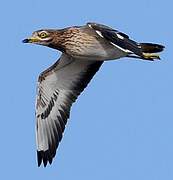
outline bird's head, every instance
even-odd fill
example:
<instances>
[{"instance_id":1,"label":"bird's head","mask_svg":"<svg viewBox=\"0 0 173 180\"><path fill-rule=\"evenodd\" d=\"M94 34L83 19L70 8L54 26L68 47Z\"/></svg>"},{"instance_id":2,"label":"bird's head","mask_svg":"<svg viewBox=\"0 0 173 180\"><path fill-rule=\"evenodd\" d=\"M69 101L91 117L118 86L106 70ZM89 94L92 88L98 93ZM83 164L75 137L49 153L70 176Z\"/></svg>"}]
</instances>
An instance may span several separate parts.
<instances>
[{"instance_id":1,"label":"bird's head","mask_svg":"<svg viewBox=\"0 0 173 180\"><path fill-rule=\"evenodd\" d=\"M31 43L46 46L51 48L56 49L62 52L66 52L67 50L72 48L71 45L72 44L74 44L74 38L71 37L79 32L78 28L74 27L73 28L57 29L44 29L33 32L31 37L28 38L23 40L23 43Z\"/></svg>"},{"instance_id":2,"label":"bird's head","mask_svg":"<svg viewBox=\"0 0 173 180\"><path fill-rule=\"evenodd\" d=\"M25 43L31 43L47 46L51 46L51 44L55 43L57 35L56 37L56 31L54 30L39 30L34 32L33 32L31 37L28 38L23 40L22 42Z\"/></svg>"}]
</instances>

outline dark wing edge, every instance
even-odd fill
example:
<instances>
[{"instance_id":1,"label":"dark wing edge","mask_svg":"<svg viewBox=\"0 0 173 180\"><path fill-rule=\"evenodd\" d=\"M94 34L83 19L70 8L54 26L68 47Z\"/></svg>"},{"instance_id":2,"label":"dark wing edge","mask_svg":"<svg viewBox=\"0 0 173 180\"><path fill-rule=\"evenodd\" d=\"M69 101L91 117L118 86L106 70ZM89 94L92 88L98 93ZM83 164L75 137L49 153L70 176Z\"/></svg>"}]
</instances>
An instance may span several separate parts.
<instances>
[{"instance_id":1,"label":"dark wing edge","mask_svg":"<svg viewBox=\"0 0 173 180\"><path fill-rule=\"evenodd\" d=\"M36 106L36 113L37 123L36 128L37 150L37 155L38 167L43 163L45 168L48 162L51 164L54 157L55 157L56 151L60 141L61 141L67 120L69 117L72 104L77 98L80 94L85 88L95 74L99 69L103 62L101 61L88 61L70 60L70 58L63 54L60 59L52 66L42 73L39 77L38 92ZM72 71L74 67L74 72Z\"/></svg>"},{"instance_id":2,"label":"dark wing edge","mask_svg":"<svg viewBox=\"0 0 173 180\"><path fill-rule=\"evenodd\" d=\"M129 38L130 37L126 34L117 30L105 25L92 22L88 22L87 25L92 28L96 30L98 30L103 31L101 30L107 31L111 31L115 33L119 34L125 38Z\"/></svg>"},{"instance_id":3,"label":"dark wing edge","mask_svg":"<svg viewBox=\"0 0 173 180\"><path fill-rule=\"evenodd\" d=\"M121 49L121 50L130 54L134 54L133 53L141 57L143 56L140 44L130 39L129 36L124 33L120 32L117 30L116 30L104 25L95 23L87 23L88 26L96 31L96 32L99 31L99 35L100 34L107 40L112 44L117 47Z\"/></svg>"}]
</instances>

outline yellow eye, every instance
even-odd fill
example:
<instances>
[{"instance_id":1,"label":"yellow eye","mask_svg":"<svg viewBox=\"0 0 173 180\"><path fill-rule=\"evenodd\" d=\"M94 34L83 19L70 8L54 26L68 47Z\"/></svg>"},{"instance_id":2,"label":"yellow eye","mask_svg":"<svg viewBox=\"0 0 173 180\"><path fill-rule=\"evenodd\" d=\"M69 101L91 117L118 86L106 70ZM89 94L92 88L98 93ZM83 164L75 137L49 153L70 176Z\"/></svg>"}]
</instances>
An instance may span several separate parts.
<instances>
[{"instance_id":1,"label":"yellow eye","mask_svg":"<svg viewBox=\"0 0 173 180\"><path fill-rule=\"evenodd\" d=\"M46 32L42 32L38 35L42 38L44 38L48 37L48 34Z\"/></svg>"}]
</instances>

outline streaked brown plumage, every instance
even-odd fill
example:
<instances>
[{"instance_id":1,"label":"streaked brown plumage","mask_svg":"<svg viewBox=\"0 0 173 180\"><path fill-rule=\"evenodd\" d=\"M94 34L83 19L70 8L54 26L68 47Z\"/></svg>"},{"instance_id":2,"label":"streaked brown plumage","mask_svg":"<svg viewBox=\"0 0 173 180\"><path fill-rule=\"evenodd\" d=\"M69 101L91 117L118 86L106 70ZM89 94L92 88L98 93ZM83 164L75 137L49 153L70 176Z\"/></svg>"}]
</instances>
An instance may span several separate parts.
<instances>
[{"instance_id":1,"label":"streaked brown plumage","mask_svg":"<svg viewBox=\"0 0 173 180\"><path fill-rule=\"evenodd\" d=\"M34 43L50 47L61 51L62 55L58 61L46 70L40 74L38 81L37 99L36 106L36 112L37 124L36 129L37 149L38 165L39 167L43 161L44 166L46 166L48 161L51 164L54 157L55 157L56 151L63 134L67 120L69 117L72 104L84 89L101 66L104 61L116 59L123 57L131 57L147 60L159 59L158 54L152 54L160 52L165 48L162 45L149 43L138 43L132 40L125 34L111 28L110 27L95 23L88 23L87 25L71 27L59 30L48 29L36 31L33 33L32 37L24 40L23 43Z\"/></svg>"}]
</instances>

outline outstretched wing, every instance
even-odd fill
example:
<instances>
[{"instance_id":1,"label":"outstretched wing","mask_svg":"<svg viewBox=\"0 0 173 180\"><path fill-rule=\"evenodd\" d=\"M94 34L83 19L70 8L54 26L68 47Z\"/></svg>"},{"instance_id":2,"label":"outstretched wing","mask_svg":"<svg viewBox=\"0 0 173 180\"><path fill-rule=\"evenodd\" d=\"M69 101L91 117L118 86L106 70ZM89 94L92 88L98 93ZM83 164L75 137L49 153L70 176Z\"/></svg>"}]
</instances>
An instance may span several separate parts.
<instances>
[{"instance_id":1,"label":"outstretched wing","mask_svg":"<svg viewBox=\"0 0 173 180\"><path fill-rule=\"evenodd\" d=\"M135 54L139 56L143 57L142 51L140 46L141 45L136 42L130 39L129 40L129 36L123 33L113 29L107 26L101 24L93 23L87 23L88 26L96 31L97 34L106 39L112 44L116 47L120 49L125 52Z\"/></svg>"},{"instance_id":2,"label":"outstretched wing","mask_svg":"<svg viewBox=\"0 0 173 180\"><path fill-rule=\"evenodd\" d=\"M61 58L52 66L44 72L39 76L37 97L36 104L36 116L37 120L36 131L37 150L38 164L39 167L43 161L44 166L46 166L48 161L51 164L54 157L56 153L56 150L60 141L61 141L65 126L69 117L71 105L75 101L78 96L84 89L101 66L103 62L92 61L88 61L75 59L64 54L62 54Z\"/></svg>"}]
</instances>

